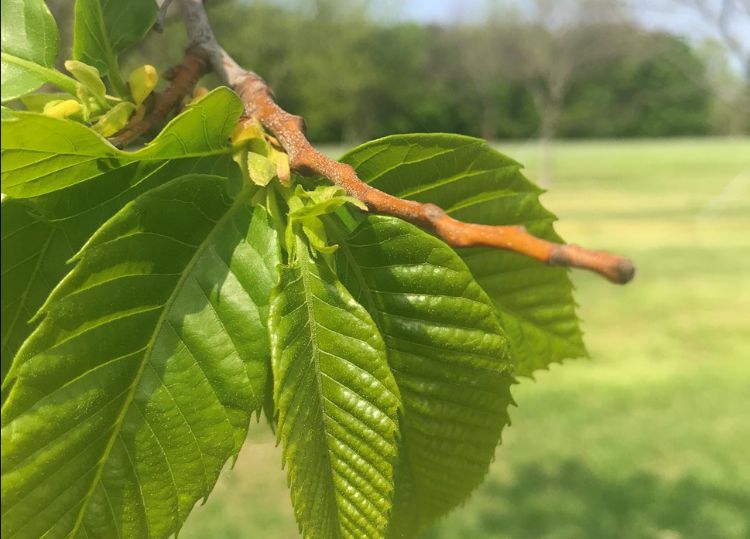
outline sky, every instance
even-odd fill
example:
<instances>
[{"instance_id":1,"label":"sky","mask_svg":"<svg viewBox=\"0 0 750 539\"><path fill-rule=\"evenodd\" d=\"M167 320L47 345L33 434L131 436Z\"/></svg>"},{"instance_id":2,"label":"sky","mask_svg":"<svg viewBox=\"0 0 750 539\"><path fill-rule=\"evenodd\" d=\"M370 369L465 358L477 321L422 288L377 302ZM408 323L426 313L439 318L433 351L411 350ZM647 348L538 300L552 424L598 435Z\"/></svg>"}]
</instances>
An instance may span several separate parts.
<instances>
[{"instance_id":1,"label":"sky","mask_svg":"<svg viewBox=\"0 0 750 539\"><path fill-rule=\"evenodd\" d=\"M719 38L715 22L702 17L694 8L684 5L696 0L622 0L631 5L636 20L646 28L670 31L691 40L698 40L710 37ZM442 23L454 20L474 20L481 19L484 6L491 0L404 0L401 4L401 14L403 18L425 22ZM744 50L746 55L750 56L750 13L737 9L731 19L731 31ZM701 0L713 13L718 13L721 0ZM516 5L522 10L524 6L529 4L528 0L495 0ZM750 5L750 0L735 0L736 3L743 2Z\"/></svg>"}]
</instances>

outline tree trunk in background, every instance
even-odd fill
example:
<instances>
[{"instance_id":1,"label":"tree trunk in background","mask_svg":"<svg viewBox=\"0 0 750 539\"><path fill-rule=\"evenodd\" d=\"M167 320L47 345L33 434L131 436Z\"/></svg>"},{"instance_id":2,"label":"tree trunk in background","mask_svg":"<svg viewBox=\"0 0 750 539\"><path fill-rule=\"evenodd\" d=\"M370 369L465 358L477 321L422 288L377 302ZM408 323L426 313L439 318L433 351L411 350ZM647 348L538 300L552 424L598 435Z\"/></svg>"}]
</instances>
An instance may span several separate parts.
<instances>
[{"instance_id":1,"label":"tree trunk in background","mask_svg":"<svg viewBox=\"0 0 750 539\"><path fill-rule=\"evenodd\" d=\"M538 143L538 156L539 162L537 182L543 187L547 188L551 186L554 180L554 146L561 110L559 103L557 103L549 96L537 96L535 100L537 101L537 109L540 114L540 125Z\"/></svg>"}]
</instances>

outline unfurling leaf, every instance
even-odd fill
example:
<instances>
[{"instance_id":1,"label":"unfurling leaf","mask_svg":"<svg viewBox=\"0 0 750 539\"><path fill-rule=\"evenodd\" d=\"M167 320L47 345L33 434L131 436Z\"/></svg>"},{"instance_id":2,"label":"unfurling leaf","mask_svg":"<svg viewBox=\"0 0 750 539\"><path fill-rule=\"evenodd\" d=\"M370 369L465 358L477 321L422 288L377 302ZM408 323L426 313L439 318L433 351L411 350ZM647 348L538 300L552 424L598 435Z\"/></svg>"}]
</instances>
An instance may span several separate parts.
<instances>
[{"instance_id":1,"label":"unfurling leaf","mask_svg":"<svg viewBox=\"0 0 750 539\"><path fill-rule=\"evenodd\" d=\"M73 95L63 92L53 92L49 93L43 92L36 92L34 93L25 95L19 98L19 101L25 106L27 110L37 112L42 112L48 103L54 101L63 101L73 99Z\"/></svg>"},{"instance_id":2,"label":"unfurling leaf","mask_svg":"<svg viewBox=\"0 0 750 539\"><path fill-rule=\"evenodd\" d=\"M79 114L82 109L79 101L72 99L60 100L50 101L45 104L43 110L43 115L55 118L67 118Z\"/></svg>"},{"instance_id":3,"label":"unfurling leaf","mask_svg":"<svg viewBox=\"0 0 750 539\"><path fill-rule=\"evenodd\" d=\"M92 127L95 131L104 137L109 137L120 131L128 122L136 107L133 103L127 102L120 102L100 117L98 121Z\"/></svg>"},{"instance_id":4,"label":"unfurling leaf","mask_svg":"<svg viewBox=\"0 0 750 539\"><path fill-rule=\"evenodd\" d=\"M256 119L250 118L248 119L244 119L235 126L231 135L231 141L233 145L238 145L249 140L263 138L264 132L263 128L259 122Z\"/></svg>"},{"instance_id":5,"label":"unfurling leaf","mask_svg":"<svg viewBox=\"0 0 750 539\"><path fill-rule=\"evenodd\" d=\"M79 82L77 94L81 102L85 104L91 102L98 107L94 112L99 110L108 108L108 104L106 98L106 87L101 79L99 71L94 67L79 61L73 60L69 60L65 62L65 67L74 77Z\"/></svg>"},{"instance_id":6,"label":"unfurling leaf","mask_svg":"<svg viewBox=\"0 0 750 539\"><path fill-rule=\"evenodd\" d=\"M326 254L333 253L337 249L337 245L328 245L327 234L320 217L330 214L347 204L352 204L361 209L366 209L362 202L352 197L348 196L342 188L335 186L319 186L308 192L298 185L295 189L294 193L287 201L289 207L288 222L286 233L286 243L288 251L293 254L296 249L293 236L296 232L295 227L300 224L311 245L316 251Z\"/></svg>"},{"instance_id":7,"label":"unfurling leaf","mask_svg":"<svg viewBox=\"0 0 750 539\"><path fill-rule=\"evenodd\" d=\"M318 217L311 217L302 220L302 229L308 240L312 248L316 251L325 254L329 254L333 253L338 249L338 245L328 245L328 237L323 223Z\"/></svg>"},{"instance_id":8,"label":"unfurling leaf","mask_svg":"<svg viewBox=\"0 0 750 539\"><path fill-rule=\"evenodd\" d=\"M253 183L259 186L267 186L276 176L276 166L272 161L263 155L252 151L248 151L246 156L248 173L250 178Z\"/></svg>"},{"instance_id":9,"label":"unfurling leaf","mask_svg":"<svg viewBox=\"0 0 750 539\"><path fill-rule=\"evenodd\" d=\"M133 70L129 75L128 82L132 98L136 105L141 105L149 96L157 85L159 77L156 68L148 63Z\"/></svg>"},{"instance_id":10,"label":"unfurling leaf","mask_svg":"<svg viewBox=\"0 0 750 539\"><path fill-rule=\"evenodd\" d=\"M317 217L331 213L346 204L351 204L361 209L366 210L366 206L359 200L346 194L345 190L337 186L319 186L310 192L305 190L299 185L295 190L294 195L289 201L289 207L290 211L289 215L291 219L301 219L309 217Z\"/></svg>"},{"instance_id":11,"label":"unfurling leaf","mask_svg":"<svg viewBox=\"0 0 750 539\"><path fill-rule=\"evenodd\" d=\"M255 119L251 118L240 121L231 135L232 144L236 146L242 146L251 154L247 159L250 179L258 185L267 185L273 177L277 177L283 186L290 186L291 174L288 154L276 148L272 142L273 138L268 135L261 124Z\"/></svg>"},{"instance_id":12,"label":"unfurling leaf","mask_svg":"<svg viewBox=\"0 0 750 539\"><path fill-rule=\"evenodd\" d=\"M199 101L209 93L209 91L206 87L202 86L196 86L192 93L192 94L186 105L190 105L196 103Z\"/></svg>"},{"instance_id":13,"label":"unfurling leaf","mask_svg":"<svg viewBox=\"0 0 750 539\"><path fill-rule=\"evenodd\" d=\"M282 185L289 186L291 182L291 174L289 158L288 154L286 152L278 150L271 144L269 153L269 157L276 167L276 175Z\"/></svg>"}]
</instances>

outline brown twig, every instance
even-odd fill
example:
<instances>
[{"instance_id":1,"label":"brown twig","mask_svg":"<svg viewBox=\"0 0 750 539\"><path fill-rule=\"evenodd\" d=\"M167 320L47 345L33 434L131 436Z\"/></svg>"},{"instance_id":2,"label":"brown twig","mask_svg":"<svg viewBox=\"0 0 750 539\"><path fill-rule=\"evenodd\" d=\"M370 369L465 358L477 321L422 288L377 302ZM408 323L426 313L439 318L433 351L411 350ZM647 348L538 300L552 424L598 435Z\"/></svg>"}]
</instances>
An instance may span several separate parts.
<instances>
[{"instance_id":1,"label":"brown twig","mask_svg":"<svg viewBox=\"0 0 750 539\"><path fill-rule=\"evenodd\" d=\"M322 176L365 203L372 212L398 217L430 230L449 244L456 247L484 246L510 250L551 265L581 268L598 273L615 283L622 284L629 282L634 277L635 267L628 259L602 251L591 251L575 245L556 244L533 236L522 227L479 225L456 220L436 205L401 199L374 188L361 181L352 167L328 158L313 147L304 135L304 122L302 118L284 111L275 101L271 90L260 76L239 66L215 39L201 0L180 0L188 32L194 49L202 51L214 69L238 94L244 103L247 115L258 119L269 132L276 137L289 156L290 167L297 172Z\"/></svg>"},{"instance_id":2,"label":"brown twig","mask_svg":"<svg viewBox=\"0 0 750 539\"><path fill-rule=\"evenodd\" d=\"M189 49L180 64L172 67L167 74L170 84L163 92L155 92L150 96L149 110L143 117L126 125L122 130L108 140L115 146L121 149L153 128L160 126L174 109L181 103L185 96L189 95L200 78L210 71L210 66L206 59L205 54L198 50Z\"/></svg>"}]
</instances>

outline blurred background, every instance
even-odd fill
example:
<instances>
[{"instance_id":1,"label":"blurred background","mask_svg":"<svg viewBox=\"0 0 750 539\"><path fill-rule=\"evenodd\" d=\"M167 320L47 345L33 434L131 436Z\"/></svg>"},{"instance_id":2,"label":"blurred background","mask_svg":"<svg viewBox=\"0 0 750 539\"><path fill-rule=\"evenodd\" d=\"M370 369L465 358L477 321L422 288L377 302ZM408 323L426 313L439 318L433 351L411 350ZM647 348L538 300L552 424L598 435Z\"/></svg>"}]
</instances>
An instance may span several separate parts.
<instances>
[{"instance_id":1,"label":"blurred background","mask_svg":"<svg viewBox=\"0 0 750 539\"><path fill-rule=\"evenodd\" d=\"M274 87L279 104L306 117L312 141L350 144L398 132L456 132L490 139L627 138L750 134L750 0L222 0L207 0L211 21L225 48L242 64L261 74ZM152 33L145 47L126 60L125 70L148 61L163 70L178 60L187 40L176 12L167 21L165 34ZM63 39L70 46L70 23L73 1L55 0L48 2L67 32Z\"/></svg>"},{"instance_id":2,"label":"blurred background","mask_svg":"<svg viewBox=\"0 0 750 539\"><path fill-rule=\"evenodd\" d=\"M745 539L750 531L750 0L519 0L515 1L459 0L207 0L215 32L232 55L270 81L282 106L306 117L310 136L334 157L360 141L393 133L442 131L481 136L526 166L529 177L548 188L542 202L560 217L558 229L568 241L632 256L640 270L634 282L621 289L580 271L573 274L591 360L568 361L515 386L516 408L486 482L464 506L430 530L428 538L566 538ZM265 425L255 425L233 471L226 471L206 505L193 512L180 538L298 538L277 448ZM178 18L168 18L164 34L151 34L144 48L128 57L126 68L149 62L163 70L179 59L186 39ZM74 4L68 0L49 1L63 28Z\"/></svg>"}]
</instances>

